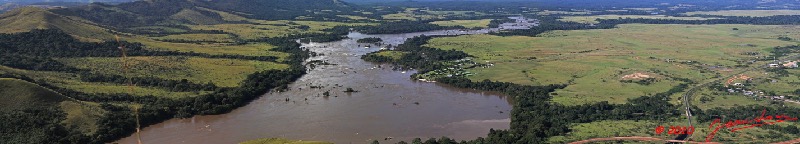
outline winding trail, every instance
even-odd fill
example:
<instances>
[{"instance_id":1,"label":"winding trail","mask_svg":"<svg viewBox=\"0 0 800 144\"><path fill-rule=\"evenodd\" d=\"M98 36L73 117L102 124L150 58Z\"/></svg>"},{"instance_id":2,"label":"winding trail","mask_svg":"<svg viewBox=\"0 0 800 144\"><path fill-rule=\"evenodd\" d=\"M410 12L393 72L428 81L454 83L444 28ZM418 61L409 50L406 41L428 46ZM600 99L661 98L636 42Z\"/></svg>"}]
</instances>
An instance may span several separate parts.
<instances>
[{"instance_id":1,"label":"winding trail","mask_svg":"<svg viewBox=\"0 0 800 144\"><path fill-rule=\"evenodd\" d=\"M737 75L741 74L755 70L764 68L766 67L759 66L755 66L757 67L752 67L736 73L723 77L713 81L704 83L691 88L687 92L682 95L683 97L683 105L684 103L687 119L688 125L693 127L692 121L691 106L690 101L689 101L692 96L698 89L707 87L708 85L722 81ZM800 53L796 55L790 56L783 58L777 61L785 61L790 59L794 59L800 57ZM681 140L686 140L692 137L691 133ZM800 139L797 140L800 141Z\"/></svg>"},{"instance_id":2,"label":"winding trail","mask_svg":"<svg viewBox=\"0 0 800 144\"><path fill-rule=\"evenodd\" d=\"M659 138L649 137L640 137L634 136L632 137L621 137L599 138L595 138L584 140L568 143L571 144L582 144L595 142L608 141L626 140L631 141L662 141L670 143L688 143L709 144L722 144L718 142L699 142L693 141L671 140L664 140ZM800 139L794 139L796 140L792 140L780 142L771 143L774 144L796 144L800 143Z\"/></svg>"}]
</instances>

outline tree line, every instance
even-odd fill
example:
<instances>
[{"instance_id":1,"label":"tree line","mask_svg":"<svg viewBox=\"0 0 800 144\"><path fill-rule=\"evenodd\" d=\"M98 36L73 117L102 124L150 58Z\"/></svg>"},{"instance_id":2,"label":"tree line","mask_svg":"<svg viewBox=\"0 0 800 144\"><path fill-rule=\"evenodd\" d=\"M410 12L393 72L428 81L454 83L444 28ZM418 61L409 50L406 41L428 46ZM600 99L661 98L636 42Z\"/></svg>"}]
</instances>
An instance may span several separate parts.
<instances>
[{"instance_id":1,"label":"tree line","mask_svg":"<svg viewBox=\"0 0 800 144\"><path fill-rule=\"evenodd\" d=\"M480 138L468 141L464 141L460 143L545 143L548 137L563 135L571 131L570 126L575 123L584 123L603 120L646 120L665 121L677 117L681 114L680 107L670 103L670 96L676 93L682 92L687 89L688 84L681 84L665 92L628 99L628 103L622 104L612 104L605 102L568 106L551 103L551 93L568 85L564 84L536 86L515 84L508 82L499 82L487 80L475 81L462 77L444 77L436 79L437 82L463 88L499 92L513 98L513 109L511 113L511 130L491 130L486 138ZM419 69L423 74L425 70L440 68L435 65L444 61L463 58L469 55L462 52L422 47L430 37L421 36L409 39L395 50L409 52L399 60L393 60L389 62L404 67ZM363 57L369 61L370 56ZM694 106L693 110L700 110Z\"/></svg>"},{"instance_id":2,"label":"tree line","mask_svg":"<svg viewBox=\"0 0 800 144\"><path fill-rule=\"evenodd\" d=\"M0 60L0 64L15 68L33 70L60 71L74 72L82 70L65 65L53 59L56 58L83 57L117 57L121 56L119 48L118 50L119 45L124 45L129 56L195 56L209 58L217 58L236 59L266 61L270 61L275 62L278 58L274 56L250 56L225 54L219 55L214 55L203 53L188 52L168 51L156 51L144 49L144 45L137 43L121 42L109 41L96 43L92 42L82 42L74 38L68 34L58 29L47 29L45 30L33 30L29 32L10 34L0 34Z\"/></svg>"}]
</instances>

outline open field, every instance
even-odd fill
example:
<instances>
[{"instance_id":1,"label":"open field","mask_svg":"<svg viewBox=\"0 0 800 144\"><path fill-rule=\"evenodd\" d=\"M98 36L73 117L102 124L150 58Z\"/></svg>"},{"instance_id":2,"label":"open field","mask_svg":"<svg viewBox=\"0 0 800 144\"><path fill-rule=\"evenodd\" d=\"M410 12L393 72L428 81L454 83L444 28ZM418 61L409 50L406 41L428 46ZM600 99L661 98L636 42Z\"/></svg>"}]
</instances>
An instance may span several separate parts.
<instances>
[{"instance_id":1,"label":"open field","mask_svg":"<svg viewBox=\"0 0 800 144\"><path fill-rule=\"evenodd\" d=\"M678 17L662 15L594 15L592 16L565 16L558 20L562 21L573 22L574 22L590 24L595 24L600 23L596 20L599 19L624 19L628 18L633 19L663 19L686 20L701 20L716 19L714 18L692 17Z\"/></svg>"},{"instance_id":2,"label":"open field","mask_svg":"<svg viewBox=\"0 0 800 144\"><path fill-rule=\"evenodd\" d=\"M226 59L216 59L193 57L164 56L166 57L129 57L128 61L130 66L129 75L135 77L156 77L165 79L178 80L186 79L192 82L202 84L210 82L223 87L234 87L239 86L239 82L243 81L248 75L260 71L275 69L286 69L288 65L270 62ZM59 60L67 65L90 70L97 73L122 75L121 66L121 62L119 58L70 58Z\"/></svg>"},{"instance_id":3,"label":"open field","mask_svg":"<svg viewBox=\"0 0 800 144\"><path fill-rule=\"evenodd\" d=\"M436 11L424 9L414 8L406 8L406 10L402 12L391 14L382 15L382 18L388 20L411 20L409 21L421 20L442 19L450 17L476 16L486 15L484 13L471 11Z\"/></svg>"},{"instance_id":4,"label":"open field","mask_svg":"<svg viewBox=\"0 0 800 144\"><path fill-rule=\"evenodd\" d=\"M660 124L655 122L649 121L618 120L620 121L601 121L586 123L573 124L570 129L574 130L573 131L563 136L555 136L548 139L548 143L564 143L573 142L586 139L593 138L616 137L638 136L655 137L665 139L663 138L669 139L667 135L663 134L659 136L655 134L654 129L659 125L670 125L668 124Z\"/></svg>"},{"instance_id":5,"label":"open field","mask_svg":"<svg viewBox=\"0 0 800 144\"><path fill-rule=\"evenodd\" d=\"M488 27L489 23L490 23L491 19L484 19L480 20L459 20L439 21L435 21L430 23L442 26L463 26L467 28L484 28Z\"/></svg>"},{"instance_id":6,"label":"open field","mask_svg":"<svg viewBox=\"0 0 800 144\"><path fill-rule=\"evenodd\" d=\"M581 15L592 14L592 11L553 11L546 10L538 12L535 14L542 15Z\"/></svg>"},{"instance_id":7,"label":"open field","mask_svg":"<svg viewBox=\"0 0 800 144\"><path fill-rule=\"evenodd\" d=\"M263 138L265 139L260 139L243 142L239 143L242 144L333 144L329 142L316 141L312 141L294 140L290 140L282 138Z\"/></svg>"},{"instance_id":8,"label":"open field","mask_svg":"<svg viewBox=\"0 0 800 144\"><path fill-rule=\"evenodd\" d=\"M20 80L7 78L0 78L0 94L3 98L0 102L0 112L4 112L16 110L20 110L37 107L56 107L62 110L67 114L66 119L61 122L68 127L75 127L79 131L86 134L93 134L98 128L96 123L98 118L102 116L106 111L99 108L96 103L86 102L81 102L71 99L46 88L37 85L32 83Z\"/></svg>"},{"instance_id":9,"label":"open field","mask_svg":"<svg viewBox=\"0 0 800 144\"><path fill-rule=\"evenodd\" d=\"M397 60L395 59L400 59L402 56L406 54L406 52L392 51L379 51L381 52L377 52L376 55L381 56L387 57Z\"/></svg>"},{"instance_id":10,"label":"open field","mask_svg":"<svg viewBox=\"0 0 800 144\"><path fill-rule=\"evenodd\" d=\"M769 105L769 99L755 99L749 96L745 96L739 93L730 93L717 91L705 88L696 93L691 99L691 103L695 106L699 107L699 108L704 110L714 108L729 108L737 106L756 105ZM708 101L701 101L701 99L711 99Z\"/></svg>"},{"instance_id":11,"label":"open field","mask_svg":"<svg viewBox=\"0 0 800 144\"><path fill-rule=\"evenodd\" d=\"M189 25L190 28L194 30L221 30L228 33L232 33L238 35L242 39L255 39L267 37L276 37L288 34L311 33L322 33L324 29L332 28L336 26L359 25L373 25L368 23L353 23L331 22L305 21L275 21L253 20L256 24L227 24L205 25ZM306 26L308 28L302 28Z\"/></svg>"},{"instance_id":12,"label":"open field","mask_svg":"<svg viewBox=\"0 0 800 144\"><path fill-rule=\"evenodd\" d=\"M99 27L78 18L58 15L41 8L27 7L14 10L0 14L0 33L11 33L26 32L35 29L60 29L82 41L98 42L104 40L109 40L113 39L113 34L107 32L107 29Z\"/></svg>"},{"instance_id":13,"label":"open field","mask_svg":"<svg viewBox=\"0 0 800 144\"><path fill-rule=\"evenodd\" d=\"M683 14L686 15L690 15L688 16L697 15L709 15L730 16L742 16L763 17L769 16L784 15L800 15L800 10L725 10L721 11L704 11L688 12Z\"/></svg>"},{"instance_id":14,"label":"open field","mask_svg":"<svg viewBox=\"0 0 800 144\"><path fill-rule=\"evenodd\" d=\"M138 42L144 44L148 49L155 50L164 50L171 51L188 52L205 53L215 55L229 54L234 55L257 56L276 56L281 60L289 55L289 54L281 52L270 51L274 46L264 43L252 43L241 45L233 45L225 43L202 44L184 43L179 43L165 42L154 40L150 38L139 36L124 38L122 40L133 42Z\"/></svg>"},{"instance_id":15,"label":"open field","mask_svg":"<svg viewBox=\"0 0 800 144\"><path fill-rule=\"evenodd\" d=\"M627 24L615 29L555 31L542 34L538 37L473 35L432 39L427 46L448 50L452 49L463 51L477 57L476 62L494 63L494 67L469 69L475 75L468 78L476 81L486 79L533 85L558 84L570 84L569 86L554 93L553 102L569 105L607 101L614 103L625 103L626 99L663 92L683 82L675 80L678 78L683 78L698 82L712 78L718 71L710 70L704 67L715 65L732 68L739 61L752 59L756 56L741 55L745 52L757 52L765 55L771 47L790 45L795 43L772 38L782 34L765 31L757 31L752 29L776 29L784 26L724 25L663 25ZM655 79L647 84L632 82L623 82L621 77L635 73L648 73ZM795 29L783 29L789 32ZM736 27L740 30L731 30Z\"/></svg>"},{"instance_id":16,"label":"open field","mask_svg":"<svg viewBox=\"0 0 800 144\"><path fill-rule=\"evenodd\" d=\"M128 86L123 84L102 83L96 82L82 82L76 74L60 72L40 71L23 70L0 66L0 73L11 73L23 75L34 78L37 80L47 81L55 86L65 88L76 90L76 91L94 94L101 93L130 93ZM198 93L190 92L175 92L159 88L143 87L135 86L131 95L138 96L145 96L150 95L174 98L197 96L198 94L210 93L206 91L202 91Z\"/></svg>"},{"instance_id":17,"label":"open field","mask_svg":"<svg viewBox=\"0 0 800 144\"><path fill-rule=\"evenodd\" d=\"M178 34L176 35L169 35L161 37L154 37L155 39L162 40L178 40L193 41L197 41L227 43L234 42L230 35L226 34Z\"/></svg>"}]
</instances>

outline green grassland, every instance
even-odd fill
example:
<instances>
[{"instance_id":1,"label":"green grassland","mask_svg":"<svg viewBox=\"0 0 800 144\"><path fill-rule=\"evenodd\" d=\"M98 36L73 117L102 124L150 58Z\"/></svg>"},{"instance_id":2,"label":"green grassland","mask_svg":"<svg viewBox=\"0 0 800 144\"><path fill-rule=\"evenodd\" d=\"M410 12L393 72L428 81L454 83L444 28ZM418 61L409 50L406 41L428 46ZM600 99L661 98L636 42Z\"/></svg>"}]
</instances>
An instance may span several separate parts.
<instances>
[{"instance_id":1,"label":"green grassland","mask_svg":"<svg viewBox=\"0 0 800 144\"><path fill-rule=\"evenodd\" d=\"M346 15L337 15L337 16L346 18L354 20L371 20L375 21L376 20L365 17L360 16Z\"/></svg>"},{"instance_id":2,"label":"green grassland","mask_svg":"<svg viewBox=\"0 0 800 144\"><path fill-rule=\"evenodd\" d=\"M282 52L270 51L274 46L264 43L251 43L240 45L233 45L226 43L212 43L208 44L180 43L166 42L155 40L151 38L140 36L135 36L133 37L128 37L121 39L123 40L133 42L138 42L144 44L146 48L153 50L174 51L185 52L189 52L204 53L216 55L229 54L234 55L257 56L275 56L282 59L290 55Z\"/></svg>"},{"instance_id":3,"label":"green grassland","mask_svg":"<svg viewBox=\"0 0 800 144\"><path fill-rule=\"evenodd\" d=\"M582 15L591 14L594 12L590 11L555 11L543 10L545 11L536 12L536 14L541 15Z\"/></svg>"},{"instance_id":4,"label":"green grassland","mask_svg":"<svg viewBox=\"0 0 800 144\"><path fill-rule=\"evenodd\" d=\"M274 21L254 20L250 21L258 24L227 24L205 25L189 25L190 28L194 30L221 30L228 33L232 33L238 35L242 39L255 39L267 37L276 37L289 34L312 33L323 33L324 28L325 29L336 27L334 26L373 25L369 23L353 23L331 22L307 21ZM300 26L308 26L308 29L301 29Z\"/></svg>"},{"instance_id":5,"label":"green grassland","mask_svg":"<svg viewBox=\"0 0 800 144\"><path fill-rule=\"evenodd\" d=\"M721 11L702 11L688 12L683 14L686 15L690 15L688 16L697 15L709 15L730 16L742 16L763 17L769 16L784 15L800 15L800 10L725 10Z\"/></svg>"},{"instance_id":6,"label":"green grassland","mask_svg":"<svg viewBox=\"0 0 800 144\"><path fill-rule=\"evenodd\" d=\"M686 20L701 20L716 19L714 18L692 17L678 17L662 15L594 15L592 16L565 16L558 20L562 21L573 22L574 22L590 24L596 24L600 23L596 20L599 19L624 19L628 18L633 19L663 19Z\"/></svg>"},{"instance_id":7,"label":"green grassland","mask_svg":"<svg viewBox=\"0 0 800 144\"><path fill-rule=\"evenodd\" d=\"M740 93L730 93L717 91L706 88L704 88L694 94L694 95L691 99L691 103L701 109L705 110L713 108L729 108L737 106L756 105L769 105L769 100L760 98L756 99L752 97L744 95ZM701 101L702 97L707 97L704 99L712 99L709 101Z\"/></svg>"},{"instance_id":8,"label":"green grassland","mask_svg":"<svg viewBox=\"0 0 800 144\"><path fill-rule=\"evenodd\" d=\"M64 96L46 88L41 87L35 84L21 80L5 78L0 78L0 94L3 98L0 102L0 112L6 112L16 110L20 110L37 107L56 107L67 114L66 119L61 122L67 127L73 127L85 134L93 134L97 129L96 121L106 112L98 107L97 104L88 102L80 102Z\"/></svg>"},{"instance_id":9,"label":"green grassland","mask_svg":"<svg viewBox=\"0 0 800 144\"><path fill-rule=\"evenodd\" d=\"M248 75L260 71L275 69L283 69L288 68L288 65L271 62L256 61L227 59L217 59L193 57L163 56L165 57L129 57L128 61L130 66L129 75L135 77L156 77L166 79L179 80L186 79L192 82L204 84L210 82L223 87L234 87L239 86L239 82L243 81ZM73 66L83 69L88 69L97 73L122 75L121 62L120 58L69 58L58 60L67 65Z\"/></svg>"},{"instance_id":10,"label":"green grassland","mask_svg":"<svg viewBox=\"0 0 800 144\"><path fill-rule=\"evenodd\" d=\"M584 123L574 124L570 127L573 131L563 136L556 136L548 139L548 143L565 143L595 138L620 137L640 136L647 137L654 137L664 139L670 139L666 132L660 135L656 135L654 131L655 128L660 125L671 125L669 124L665 124L649 121L640 121L626 120L610 121L599 121L588 123Z\"/></svg>"},{"instance_id":11,"label":"green grassland","mask_svg":"<svg viewBox=\"0 0 800 144\"><path fill-rule=\"evenodd\" d=\"M263 138L265 139L260 139L243 142L239 143L242 144L333 144L329 142L316 141L312 141L294 140L290 140L282 138Z\"/></svg>"},{"instance_id":12,"label":"green grassland","mask_svg":"<svg viewBox=\"0 0 800 144\"><path fill-rule=\"evenodd\" d=\"M224 21L237 21L235 22L242 21L250 21L250 19L243 17L239 15L233 14L226 12L210 9L202 7L195 7L201 10L207 11L214 12L220 15Z\"/></svg>"},{"instance_id":13,"label":"green grassland","mask_svg":"<svg viewBox=\"0 0 800 144\"><path fill-rule=\"evenodd\" d=\"M437 11L425 9L415 8L406 8L406 10L402 12L391 14L382 15L383 20L411 20L409 21L423 20L442 19L450 17L478 16L485 15L485 13L470 11Z\"/></svg>"},{"instance_id":14,"label":"green grassland","mask_svg":"<svg viewBox=\"0 0 800 144\"><path fill-rule=\"evenodd\" d=\"M155 39L162 40L176 40L195 41L213 42L222 43L229 43L234 42L234 41L230 35L226 34L177 34L175 35L170 35L159 37L155 37Z\"/></svg>"},{"instance_id":15,"label":"green grassland","mask_svg":"<svg viewBox=\"0 0 800 144\"><path fill-rule=\"evenodd\" d=\"M5 78L0 78L0 95L4 98L0 102L1 108L0 106L0 111L6 112L9 111L18 110L19 108L34 107L47 107L46 103L56 103L67 100L69 99L63 96L62 96L56 92L25 81L15 79Z\"/></svg>"},{"instance_id":16,"label":"green grassland","mask_svg":"<svg viewBox=\"0 0 800 144\"><path fill-rule=\"evenodd\" d=\"M392 51L382 51L375 53L375 54L379 56L388 57L396 60L401 58L401 57L407 53L408 52Z\"/></svg>"},{"instance_id":17,"label":"green grassland","mask_svg":"<svg viewBox=\"0 0 800 144\"><path fill-rule=\"evenodd\" d=\"M799 88L798 83L800 80L800 70L796 69L787 69L790 75L784 76L778 76L774 73L761 70L752 71L742 74L751 78L752 79L748 82L742 79L737 79L730 83L743 83L747 85L743 87L729 85L730 89L743 88L750 90L764 92L767 96L770 93L774 93L778 96L790 96L797 95L793 92ZM719 107L722 108L728 108L736 106L755 105L770 105L773 101L768 98L758 97L746 96L740 92L734 93L730 93L725 91L713 90L709 88L704 88L697 92L692 98L692 103L702 109L707 109ZM800 104L790 103L786 102L785 105L798 107Z\"/></svg>"},{"instance_id":18,"label":"green grassland","mask_svg":"<svg viewBox=\"0 0 800 144\"><path fill-rule=\"evenodd\" d=\"M439 21L435 21L430 23L442 26L463 26L467 28L484 28L488 27L489 23L490 23L491 19L484 19L480 20L459 20Z\"/></svg>"},{"instance_id":19,"label":"green grassland","mask_svg":"<svg viewBox=\"0 0 800 144\"><path fill-rule=\"evenodd\" d=\"M0 33L11 33L26 32L35 29L60 29L83 41L89 41L96 42L104 40L109 40L113 39L113 34L107 32L107 29L99 27L79 18L73 17L69 17L55 14L44 9L32 7L24 7L0 14Z\"/></svg>"},{"instance_id":20,"label":"green grassland","mask_svg":"<svg viewBox=\"0 0 800 144\"><path fill-rule=\"evenodd\" d=\"M783 26L725 25L664 25L626 24L613 29L560 31L554 31L542 34L537 37L477 35L437 38L430 40L428 46L447 50L452 49L463 51L477 57L476 61L496 64L492 67L472 69L468 71L476 74L468 78L476 81L486 79L533 85L558 84L571 84L565 88L554 92L553 102L570 105L607 101L614 103L625 103L628 98L663 92L683 82L674 79L683 78L698 82L711 79L718 72L702 68L706 65L721 65L731 67L737 64L736 60L753 60L754 56L740 55L744 52L768 53L769 48L794 44L793 42L780 41L772 37L783 33L771 33L767 31L756 31L752 29L775 29ZM635 73L644 73L657 79L648 85L621 82L623 76ZM694 62L687 64L679 62ZM736 27L740 30L731 30ZM795 29L783 29L789 31Z\"/></svg>"},{"instance_id":21,"label":"green grassland","mask_svg":"<svg viewBox=\"0 0 800 144\"><path fill-rule=\"evenodd\" d=\"M159 88L143 87L135 86L131 88L126 85L109 83L91 82L84 82L75 74L62 72L42 71L36 71L16 69L3 66L0 66L0 72L5 73L9 73L23 75L33 78L38 81L46 81L55 86L92 94L107 93L128 93L134 96L145 96L149 95L173 98L190 97L210 92L207 91L201 91L197 93L193 92L175 92Z\"/></svg>"},{"instance_id":22,"label":"green grassland","mask_svg":"<svg viewBox=\"0 0 800 144\"><path fill-rule=\"evenodd\" d=\"M200 12L196 10L190 9L184 9L179 12L172 15L172 16L169 17L176 20L181 20L190 22L194 24L217 24L222 23L225 21L223 19L213 18L203 14Z\"/></svg>"}]
</instances>

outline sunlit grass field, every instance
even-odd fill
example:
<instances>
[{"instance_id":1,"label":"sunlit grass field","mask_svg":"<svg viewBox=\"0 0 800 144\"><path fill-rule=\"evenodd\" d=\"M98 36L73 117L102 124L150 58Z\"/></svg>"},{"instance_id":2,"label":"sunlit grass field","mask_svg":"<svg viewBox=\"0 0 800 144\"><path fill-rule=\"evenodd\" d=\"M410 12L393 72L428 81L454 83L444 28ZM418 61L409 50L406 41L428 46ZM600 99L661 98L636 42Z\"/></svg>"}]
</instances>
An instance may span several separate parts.
<instances>
[{"instance_id":1,"label":"sunlit grass field","mask_svg":"<svg viewBox=\"0 0 800 144\"><path fill-rule=\"evenodd\" d=\"M490 23L491 19L484 19L480 20L457 20L439 21L435 21L430 23L442 26L463 26L467 28L484 28L488 27L489 23Z\"/></svg>"},{"instance_id":2,"label":"sunlit grass field","mask_svg":"<svg viewBox=\"0 0 800 144\"><path fill-rule=\"evenodd\" d=\"M275 69L283 69L288 68L288 65L269 62L246 60L224 59L217 59L193 57L167 56L159 57L129 57L129 75L135 77L156 77L165 79L178 80L186 79L192 82L202 84L210 82L223 87L235 87L250 74L260 71ZM65 64L83 69L88 69L94 72L105 74L109 74L124 75L121 66L121 62L119 58L70 58L59 60Z\"/></svg>"},{"instance_id":3,"label":"sunlit grass field","mask_svg":"<svg viewBox=\"0 0 800 144\"><path fill-rule=\"evenodd\" d=\"M688 12L683 14L686 15L709 15L730 16L742 16L763 17L769 16L784 15L800 15L800 10L723 10L721 11L704 11Z\"/></svg>"},{"instance_id":4,"label":"sunlit grass field","mask_svg":"<svg viewBox=\"0 0 800 144\"><path fill-rule=\"evenodd\" d=\"M223 43L230 43L234 41L230 35L226 34L178 34L174 35L169 35L161 37L154 37L155 39L162 40L176 40L195 41L203 41Z\"/></svg>"},{"instance_id":5,"label":"sunlit grass field","mask_svg":"<svg viewBox=\"0 0 800 144\"><path fill-rule=\"evenodd\" d=\"M158 41L147 37L136 36L134 37L123 38L123 40L133 42L138 42L144 44L148 49L155 50L173 51L186 52L205 53L215 55L220 55L227 54L234 55L257 56L275 56L281 59L286 57L290 54L286 53L273 51L270 51L274 46L264 43L251 43L240 45L233 45L226 43L207 43L203 44L185 43L178 43Z\"/></svg>"},{"instance_id":6,"label":"sunlit grass field","mask_svg":"<svg viewBox=\"0 0 800 144\"><path fill-rule=\"evenodd\" d=\"M0 112L5 111L11 111L37 107L54 107L63 111L66 113L66 119L61 122L68 127L74 127L79 131L86 134L93 134L98 128L96 122L106 111L98 107L97 103L85 102L80 102L69 98L49 89L37 85L32 83L16 79L6 78L0 78L0 95L3 99L0 102Z\"/></svg>"},{"instance_id":7,"label":"sunlit grass field","mask_svg":"<svg viewBox=\"0 0 800 144\"><path fill-rule=\"evenodd\" d=\"M136 96L148 96L148 95L173 98L189 97L201 94L208 93L207 91L201 91L197 93L191 92L175 92L164 89L158 88L136 86L132 87L122 84L105 83L95 82L83 82L78 75L70 73L45 71L37 71L23 70L0 66L0 73L10 73L24 75L39 80L46 81L55 86L92 94L99 94L104 93L108 94L121 93L127 93Z\"/></svg>"},{"instance_id":8,"label":"sunlit grass field","mask_svg":"<svg viewBox=\"0 0 800 144\"><path fill-rule=\"evenodd\" d=\"M283 36L289 34L312 33L324 33L323 30L335 27L336 26L359 25L374 25L369 23L353 23L331 22L305 21L275 21L253 20L256 24L228 24L206 25L187 25L194 30L221 30L228 33L232 33L238 35L242 39L256 39ZM301 28L301 26L308 26L308 29Z\"/></svg>"},{"instance_id":9,"label":"sunlit grass field","mask_svg":"<svg viewBox=\"0 0 800 144\"><path fill-rule=\"evenodd\" d=\"M505 37L486 35L472 35L453 37L437 38L430 40L428 46L447 50L452 49L463 51L477 57L476 62L495 63L494 67L470 69L475 75L468 78L476 81L486 79L533 85L558 84L570 84L566 88L558 90L554 93L553 102L570 105L608 101L612 103L625 103L630 98L664 92L681 83L673 78L686 78L696 82L700 82L714 77L715 72L700 67L707 65L719 65L731 67L737 64L736 60L746 60L756 57L743 55L742 52L758 52L766 55L769 49L775 46L791 45L796 43L778 40L776 35L784 34L757 29L777 29L785 26L723 25L666 25L626 24L613 29L560 31L547 32L536 37L513 36ZM638 72L649 73L657 80L653 83L648 85L620 82L622 76ZM697 62L693 65L679 63L688 61ZM783 29L792 32L796 29Z\"/></svg>"},{"instance_id":10,"label":"sunlit grass field","mask_svg":"<svg viewBox=\"0 0 800 144\"><path fill-rule=\"evenodd\" d=\"M556 14L565 15L583 15L590 14L594 13L591 11L553 11L546 10L538 12L535 14L542 15L558 15Z\"/></svg>"},{"instance_id":11,"label":"sunlit grass field","mask_svg":"<svg viewBox=\"0 0 800 144\"><path fill-rule=\"evenodd\" d=\"M395 59L400 59L401 57L407 53L408 52L391 51L379 51L381 52L377 52L376 55L381 56L387 57L397 60Z\"/></svg>"},{"instance_id":12,"label":"sunlit grass field","mask_svg":"<svg viewBox=\"0 0 800 144\"><path fill-rule=\"evenodd\" d=\"M600 23L596 20L599 19L624 19L628 18L633 19L663 19L686 20L701 20L716 19L714 18L692 17L678 17L662 15L594 15L592 16L565 16L558 20L563 21L574 22L590 24L596 24Z\"/></svg>"},{"instance_id":13,"label":"sunlit grass field","mask_svg":"<svg viewBox=\"0 0 800 144\"><path fill-rule=\"evenodd\" d=\"M437 11L425 9L415 8L406 8L406 10L402 12L391 14L382 15L382 18L386 20L407 20L412 21L419 20L423 20L442 19L450 17L478 16L485 15L485 13L478 12L472 11Z\"/></svg>"}]
</instances>

